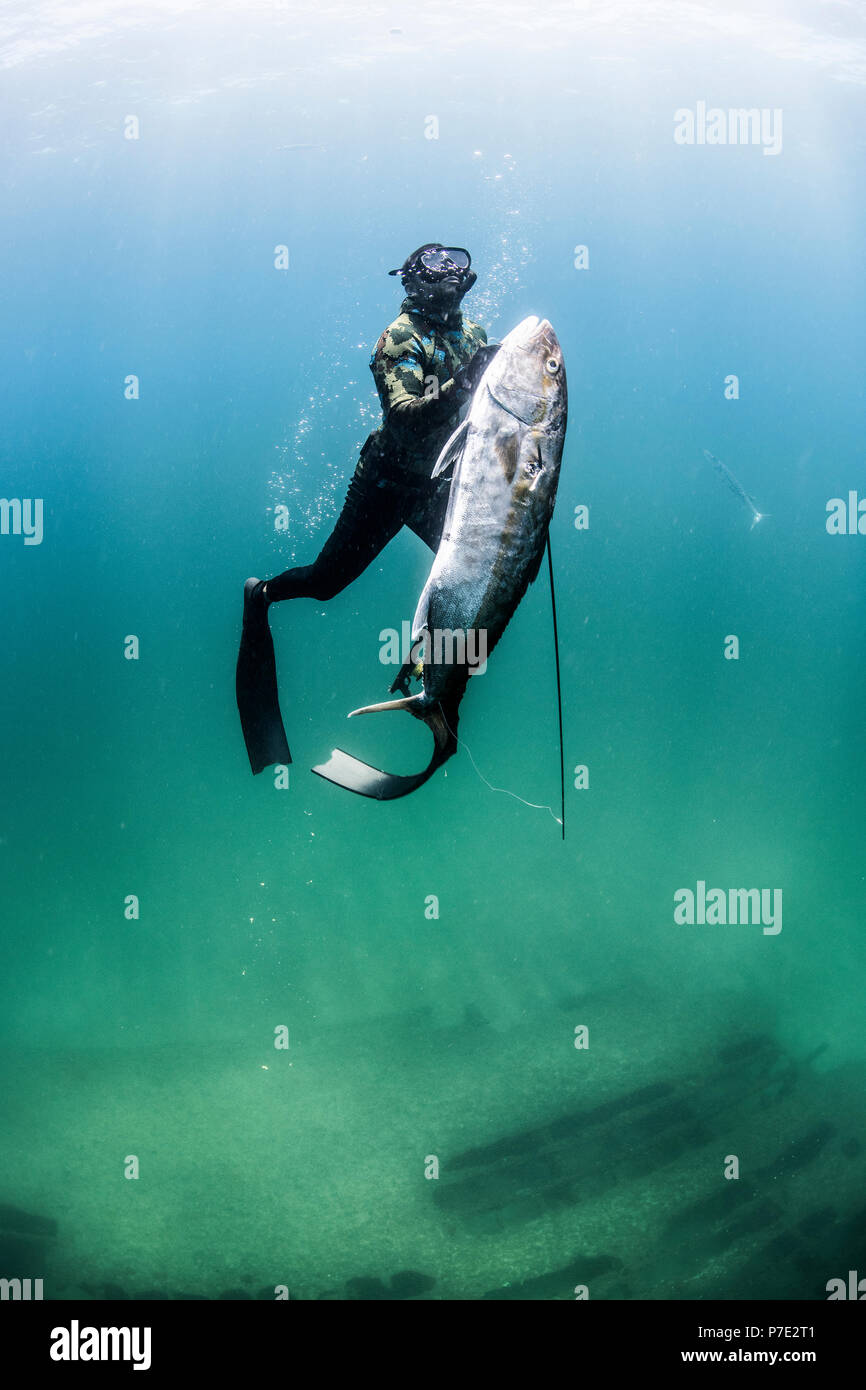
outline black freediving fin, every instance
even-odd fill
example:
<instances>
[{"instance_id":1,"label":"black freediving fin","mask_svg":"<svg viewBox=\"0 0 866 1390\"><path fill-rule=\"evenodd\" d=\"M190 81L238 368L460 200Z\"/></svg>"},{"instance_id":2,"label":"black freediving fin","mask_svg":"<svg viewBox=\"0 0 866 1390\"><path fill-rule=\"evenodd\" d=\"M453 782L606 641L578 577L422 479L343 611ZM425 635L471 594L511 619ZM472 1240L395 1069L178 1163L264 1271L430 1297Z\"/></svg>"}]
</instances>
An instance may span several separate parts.
<instances>
[{"instance_id":1,"label":"black freediving fin","mask_svg":"<svg viewBox=\"0 0 866 1390\"><path fill-rule=\"evenodd\" d=\"M244 619L236 671L236 695L242 730L253 774L257 774L273 764L291 764L291 757L280 712L274 648L265 605L254 593L260 581L250 578L244 586Z\"/></svg>"},{"instance_id":2,"label":"black freediving fin","mask_svg":"<svg viewBox=\"0 0 866 1390\"><path fill-rule=\"evenodd\" d=\"M422 697L417 696L368 707L351 713L356 714L389 709L405 709L427 724L434 736L435 748L429 764L422 772L412 775L391 774L365 763L340 749L334 749L328 762L314 767L313 772L336 785L364 796L382 801L398 799L409 794L425 783L457 750L457 740L439 705L422 711L416 703ZM456 714L452 714L452 724L456 727Z\"/></svg>"},{"instance_id":3,"label":"black freediving fin","mask_svg":"<svg viewBox=\"0 0 866 1390\"><path fill-rule=\"evenodd\" d=\"M334 749L328 762L314 767L313 772L336 785L364 796L384 801L398 799L409 794L425 783L434 773L443 760L434 756L427 768L421 773L413 775L403 775L391 774L367 764L342 750Z\"/></svg>"}]
</instances>

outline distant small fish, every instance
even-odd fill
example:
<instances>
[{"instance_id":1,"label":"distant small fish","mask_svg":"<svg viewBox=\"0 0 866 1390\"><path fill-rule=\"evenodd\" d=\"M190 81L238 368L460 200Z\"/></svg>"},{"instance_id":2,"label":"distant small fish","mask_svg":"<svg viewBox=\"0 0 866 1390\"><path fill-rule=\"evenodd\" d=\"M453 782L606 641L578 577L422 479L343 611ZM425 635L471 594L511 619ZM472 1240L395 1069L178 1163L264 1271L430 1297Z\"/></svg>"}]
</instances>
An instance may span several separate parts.
<instances>
[{"instance_id":1,"label":"distant small fish","mask_svg":"<svg viewBox=\"0 0 866 1390\"><path fill-rule=\"evenodd\" d=\"M752 517L750 530L768 514L760 512L755 503L726 465L709 451L705 449L702 452L707 460L722 477L732 491L745 504Z\"/></svg>"}]
</instances>

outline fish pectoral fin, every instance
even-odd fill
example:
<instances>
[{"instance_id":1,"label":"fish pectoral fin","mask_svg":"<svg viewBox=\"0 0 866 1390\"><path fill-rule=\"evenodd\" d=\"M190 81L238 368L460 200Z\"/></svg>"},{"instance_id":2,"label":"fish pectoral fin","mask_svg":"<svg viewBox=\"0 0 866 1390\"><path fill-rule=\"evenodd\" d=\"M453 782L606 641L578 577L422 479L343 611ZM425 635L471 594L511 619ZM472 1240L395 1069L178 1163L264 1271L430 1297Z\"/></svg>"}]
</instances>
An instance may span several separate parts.
<instances>
[{"instance_id":1,"label":"fish pectoral fin","mask_svg":"<svg viewBox=\"0 0 866 1390\"><path fill-rule=\"evenodd\" d=\"M458 461L465 445L469 429L469 421L467 417L457 428L446 442L432 471L431 478L435 478L443 474L450 465Z\"/></svg>"}]
</instances>

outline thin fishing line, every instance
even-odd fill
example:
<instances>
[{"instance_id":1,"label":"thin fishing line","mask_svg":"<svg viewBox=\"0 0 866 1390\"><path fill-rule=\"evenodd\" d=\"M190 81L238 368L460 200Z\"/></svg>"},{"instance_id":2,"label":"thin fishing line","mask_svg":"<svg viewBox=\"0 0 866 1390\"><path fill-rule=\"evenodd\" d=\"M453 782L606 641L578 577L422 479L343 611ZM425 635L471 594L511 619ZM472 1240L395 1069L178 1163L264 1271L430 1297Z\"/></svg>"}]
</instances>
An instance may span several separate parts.
<instances>
[{"instance_id":1,"label":"thin fishing line","mask_svg":"<svg viewBox=\"0 0 866 1390\"><path fill-rule=\"evenodd\" d=\"M553 636L555 656L557 699L559 730L560 771L561 787L561 817L559 821L562 831L562 839L565 840L565 784L563 728L559 649L555 592L552 553L548 531L546 544L548 561L550 590L552 610Z\"/></svg>"},{"instance_id":2,"label":"thin fishing line","mask_svg":"<svg viewBox=\"0 0 866 1390\"><path fill-rule=\"evenodd\" d=\"M509 789L496 787L485 777L478 767L470 748L462 737L458 737L451 728L443 713L442 717L449 732L459 746L465 749L476 773L482 781L490 790L509 795L531 809L547 809L554 820L561 826L561 821L550 806L531 802Z\"/></svg>"}]
</instances>

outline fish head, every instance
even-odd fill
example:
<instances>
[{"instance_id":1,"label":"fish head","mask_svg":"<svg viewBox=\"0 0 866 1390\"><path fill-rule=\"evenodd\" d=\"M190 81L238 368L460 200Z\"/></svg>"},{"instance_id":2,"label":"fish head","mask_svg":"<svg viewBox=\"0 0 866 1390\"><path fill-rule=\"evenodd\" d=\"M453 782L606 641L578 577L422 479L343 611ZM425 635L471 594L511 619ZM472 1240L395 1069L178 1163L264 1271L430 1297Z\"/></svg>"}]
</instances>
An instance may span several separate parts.
<instances>
[{"instance_id":1,"label":"fish head","mask_svg":"<svg viewBox=\"0 0 866 1390\"><path fill-rule=\"evenodd\" d=\"M503 338L500 349L483 375L482 384L496 403L523 424L545 431L558 432L564 430L567 407L567 389L563 354L555 331L548 320L529 316Z\"/></svg>"}]
</instances>

